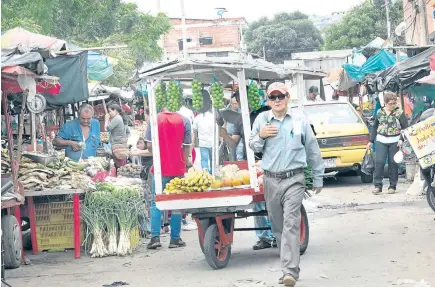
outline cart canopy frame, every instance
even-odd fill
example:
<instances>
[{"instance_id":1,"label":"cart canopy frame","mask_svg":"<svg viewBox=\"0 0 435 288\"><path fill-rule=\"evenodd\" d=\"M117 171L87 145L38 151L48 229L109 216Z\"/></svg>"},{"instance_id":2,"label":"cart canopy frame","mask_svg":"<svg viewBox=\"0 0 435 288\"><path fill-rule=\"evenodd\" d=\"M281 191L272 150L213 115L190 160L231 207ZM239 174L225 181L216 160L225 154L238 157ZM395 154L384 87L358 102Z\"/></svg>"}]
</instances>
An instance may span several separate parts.
<instances>
[{"instance_id":1,"label":"cart canopy frame","mask_svg":"<svg viewBox=\"0 0 435 288\"><path fill-rule=\"evenodd\" d=\"M197 77L203 84L211 84L215 79L225 85L232 81L238 82L239 88L242 119L243 123L245 147L246 147L249 172L251 180L251 186L256 192L260 191L258 184L256 172L254 153L249 147L249 137L251 130L246 86L248 78L259 81L275 81L291 79L298 87L303 87L304 80L313 79L322 79L328 75L322 70L301 66L297 68L291 68L267 62L261 59L238 59L222 57L223 58L197 59L190 56L185 59L179 59L157 63L156 65L150 66L139 71L139 77L147 82L148 98L149 99L153 154L155 190L156 196L162 194L161 170L159 141L157 125L157 109L155 101L154 89L156 84L165 78L171 77L176 78L192 78ZM216 171L218 160L218 151L217 147L219 130L215 124L214 135L215 145L213 145L213 171ZM304 93L304 89L298 89L298 98L301 106Z\"/></svg>"}]
</instances>

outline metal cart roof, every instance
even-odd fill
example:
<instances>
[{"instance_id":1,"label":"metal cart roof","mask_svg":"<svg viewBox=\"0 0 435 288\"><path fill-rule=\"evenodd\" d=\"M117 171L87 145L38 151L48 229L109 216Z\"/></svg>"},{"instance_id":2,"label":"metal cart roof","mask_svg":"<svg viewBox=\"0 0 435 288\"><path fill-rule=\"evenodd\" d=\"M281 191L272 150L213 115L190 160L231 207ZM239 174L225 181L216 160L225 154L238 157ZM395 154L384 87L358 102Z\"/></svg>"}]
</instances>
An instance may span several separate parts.
<instances>
[{"instance_id":1,"label":"metal cart roof","mask_svg":"<svg viewBox=\"0 0 435 288\"><path fill-rule=\"evenodd\" d=\"M227 83L233 80L239 70L244 69L246 77L250 79L262 80L269 81L267 80L287 79L291 78L296 74L302 74L304 80L311 79L320 79L327 76L327 73L321 70L309 67L303 66L295 68L290 68L268 62L261 59L239 59L223 57L221 58L197 59L190 56L185 60L181 58L175 60L157 63L154 65L146 67L139 71L139 77L143 79L162 78L172 77L177 79L182 78L191 78L198 77L201 82L205 83L209 83L213 82L214 77L223 83Z\"/></svg>"}]
</instances>

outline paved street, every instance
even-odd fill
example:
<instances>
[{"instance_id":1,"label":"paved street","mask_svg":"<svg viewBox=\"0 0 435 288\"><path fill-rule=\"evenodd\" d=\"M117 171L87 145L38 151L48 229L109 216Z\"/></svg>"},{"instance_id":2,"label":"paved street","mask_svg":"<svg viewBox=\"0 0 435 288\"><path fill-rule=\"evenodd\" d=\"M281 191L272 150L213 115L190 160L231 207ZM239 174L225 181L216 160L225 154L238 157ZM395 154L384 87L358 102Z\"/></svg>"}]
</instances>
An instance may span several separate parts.
<instances>
[{"instance_id":1,"label":"paved street","mask_svg":"<svg viewBox=\"0 0 435 288\"><path fill-rule=\"evenodd\" d=\"M417 198L404 194L408 185L401 183L397 195L371 195L371 185L362 185L357 177L344 177L337 180L327 180L326 187L322 193L305 202L310 221L310 241L308 249L301 261L301 278L297 286L416 286L435 285L435 252L433 246L435 239L435 213L431 211L423 197ZM226 269L215 271L208 266L199 248L196 231L183 232L183 238L187 243L187 247L171 251L167 247L168 238L163 238L164 248L158 251L149 252L142 246L133 256L124 258L112 257L101 259L93 259L86 256L74 261L72 252L60 253L42 253L36 256L28 255L32 265L15 270L6 270L6 280L13 286L100 286L122 280L133 286L279 286L277 282L281 275L277 249L270 249L256 252L251 247L255 241L254 232L238 232L235 236L232 259ZM254 225L252 219L238 221L236 226L245 227Z\"/></svg>"}]
</instances>

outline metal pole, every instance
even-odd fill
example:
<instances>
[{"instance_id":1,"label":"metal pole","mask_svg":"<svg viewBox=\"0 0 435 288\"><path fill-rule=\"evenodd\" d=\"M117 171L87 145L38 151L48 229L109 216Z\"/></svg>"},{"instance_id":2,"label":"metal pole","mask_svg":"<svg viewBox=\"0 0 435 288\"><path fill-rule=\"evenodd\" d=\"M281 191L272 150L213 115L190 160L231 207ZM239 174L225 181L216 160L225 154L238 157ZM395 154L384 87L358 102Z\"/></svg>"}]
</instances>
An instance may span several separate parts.
<instances>
[{"instance_id":1,"label":"metal pole","mask_svg":"<svg viewBox=\"0 0 435 288\"><path fill-rule=\"evenodd\" d=\"M266 60L266 53L265 46L263 46L263 60L267 61Z\"/></svg>"},{"instance_id":2,"label":"metal pole","mask_svg":"<svg viewBox=\"0 0 435 288\"><path fill-rule=\"evenodd\" d=\"M243 121L243 128L245 144L247 155L248 164L251 184L251 188L255 188L255 192L259 192L259 189L257 177L255 163L255 158L253 150L249 146L249 140L251 132L250 117L248 102L247 96L246 81L244 68L243 70L239 70L237 74L239 86L240 99L242 119Z\"/></svg>"},{"instance_id":3,"label":"metal pole","mask_svg":"<svg viewBox=\"0 0 435 288\"><path fill-rule=\"evenodd\" d=\"M386 13L387 23L387 31L388 39L392 38L391 37L391 28L390 13L389 0L385 0Z\"/></svg>"},{"instance_id":4,"label":"metal pole","mask_svg":"<svg viewBox=\"0 0 435 288\"><path fill-rule=\"evenodd\" d=\"M162 176L161 171L160 152L159 139L157 119L157 110L154 95L154 88L157 81L151 80L147 85L149 106L150 114L150 120L152 139L152 148L154 171L154 179L155 191L156 195L162 194Z\"/></svg>"},{"instance_id":5,"label":"metal pole","mask_svg":"<svg viewBox=\"0 0 435 288\"><path fill-rule=\"evenodd\" d=\"M422 42L421 45L427 45L429 36L428 26L427 11L426 0L420 0L421 11L420 14L421 20L420 25Z\"/></svg>"},{"instance_id":6,"label":"metal pole","mask_svg":"<svg viewBox=\"0 0 435 288\"><path fill-rule=\"evenodd\" d=\"M183 58L186 59L187 59L188 54L187 53L187 44L186 33L187 35L186 28L185 13L184 4L184 0L180 0L181 10L182 16L181 21L182 19L182 28L183 46Z\"/></svg>"}]
</instances>

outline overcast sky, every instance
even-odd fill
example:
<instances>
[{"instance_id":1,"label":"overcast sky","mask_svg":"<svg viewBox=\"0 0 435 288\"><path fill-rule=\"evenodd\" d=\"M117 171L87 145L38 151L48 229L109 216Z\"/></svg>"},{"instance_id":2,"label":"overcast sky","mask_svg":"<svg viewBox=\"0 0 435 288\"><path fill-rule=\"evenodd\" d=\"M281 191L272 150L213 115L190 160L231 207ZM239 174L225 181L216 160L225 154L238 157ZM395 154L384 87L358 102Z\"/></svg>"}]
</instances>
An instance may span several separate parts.
<instances>
[{"instance_id":1,"label":"overcast sky","mask_svg":"<svg viewBox=\"0 0 435 288\"><path fill-rule=\"evenodd\" d=\"M186 18L217 18L216 8L225 7L228 11L223 17L244 17L249 21L253 21L263 16L270 17L279 12L292 12L298 10L306 14L328 15L334 12L340 12L345 11L362 2L364 0L185 0L185 14ZM161 11L166 13L170 17L181 17L180 0L160 0L160 7ZM124 0L127 2L132 2L136 3L141 11L154 13L156 6L157 0Z\"/></svg>"}]
</instances>

